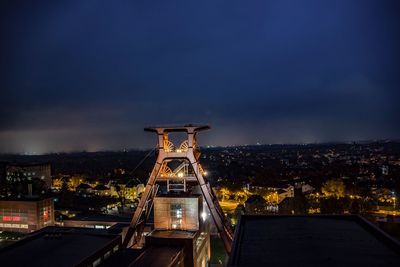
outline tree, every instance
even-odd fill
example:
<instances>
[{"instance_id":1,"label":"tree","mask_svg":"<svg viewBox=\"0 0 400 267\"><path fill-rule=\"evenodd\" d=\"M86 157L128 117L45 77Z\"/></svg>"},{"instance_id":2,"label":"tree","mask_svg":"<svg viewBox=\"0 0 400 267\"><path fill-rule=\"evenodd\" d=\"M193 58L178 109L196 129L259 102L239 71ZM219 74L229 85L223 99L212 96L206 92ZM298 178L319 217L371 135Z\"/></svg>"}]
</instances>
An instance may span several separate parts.
<instances>
[{"instance_id":1,"label":"tree","mask_svg":"<svg viewBox=\"0 0 400 267\"><path fill-rule=\"evenodd\" d=\"M121 205L121 210L119 210L120 212L120 214L123 209L125 205L125 189L123 188L121 188L121 186L117 184L116 186L115 184L115 189L118 195L118 198Z\"/></svg>"},{"instance_id":2,"label":"tree","mask_svg":"<svg viewBox=\"0 0 400 267\"><path fill-rule=\"evenodd\" d=\"M302 188L295 190L294 198L294 213L297 214L302 214L302 215L306 214L310 206L306 197L303 193L301 189Z\"/></svg>"},{"instance_id":3,"label":"tree","mask_svg":"<svg viewBox=\"0 0 400 267\"><path fill-rule=\"evenodd\" d=\"M359 200L357 199L353 199L350 204L350 206L349 210L351 214L359 214L361 209L360 208L361 204Z\"/></svg>"},{"instance_id":4,"label":"tree","mask_svg":"<svg viewBox=\"0 0 400 267\"><path fill-rule=\"evenodd\" d=\"M247 197L247 193L242 190L241 190L234 192L234 194L235 200L241 203L244 203L242 202L246 201Z\"/></svg>"},{"instance_id":5,"label":"tree","mask_svg":"<svg viewBox=\"0 0 400 267\"><path fill-rule=\"evenodd\" d=\"M345 199L343 198L327 197L329 198L322 198L320 202L320 209L322 214L343 214L345 209Z\"/></svg>"},{"instance_id":6,"label":"tree","mask_svg":"<svg viewBox=\"0 0 400 267\"><path fill-rule=\"evenodd\" d=\"M61 187L60 192L60 205L63 207L72 207L73 205L73 192L70 191L69 188L67 181L64 180Z\"/></svg>"},{"instance_id":7,"label":"tree","mask_svg":"<svg viewBox=\"0 0 400 267\"><path fill-rule=\"evenodd\" d=\"M258 195L254 194L256 195L251 195L246 201L244 206L245 206L246 213L251 214L266 214L267 212L267 202L262 196Z\"/></svg>"},{"instance_id":8,"label":"tree","mask_svg":"<svg viewBox=\"0 0 400 267\"><path fill-rule=\"evenodd\" d=\"M336 179L333 179L326 181L323 185L321 189L322 193L327 197L333 197L337 199L345 197L345 186L342 180Z\"/></svg>"},{"instance_id":9,"label":"tree","mask_svg":"<svg viewBox=\"0 0 400 267\"><path fill-rule=\"evenodd\" d=\"M230 196L231 196L231 192L226 188L224 187L217 190L217 194L218 198L222 201L229 200Z\"/></svg>"},{"instance_id":10,"label":"tree","mask_svg":"<svg viewBox=\"0 0 400 267\"><path fill-rule=\"evenodd\" d=\"M266 199L268 203L277 204L278 204L279 200L279 196L277 192L270 192L266 194L264 198Z\"/></svg>"}]
</instances>

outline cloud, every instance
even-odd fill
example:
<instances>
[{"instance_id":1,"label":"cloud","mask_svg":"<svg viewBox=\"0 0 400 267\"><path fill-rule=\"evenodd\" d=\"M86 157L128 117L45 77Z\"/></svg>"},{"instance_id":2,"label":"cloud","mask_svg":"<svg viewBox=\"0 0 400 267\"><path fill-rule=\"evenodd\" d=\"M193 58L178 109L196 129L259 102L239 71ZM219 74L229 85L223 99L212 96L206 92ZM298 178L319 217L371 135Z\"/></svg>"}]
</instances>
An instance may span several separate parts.
<instances>
[{"instance_id":1,"label":"cloud","mask_svg":"<svg viewBox=\"0 0 400 267\"><path fill-rule=\"evenodd\" d=\"M2 35L0 95L0 152L114 149L129 147L151 147L154 143L152 137L142 132L143 127L150 124L204 122L212 124L214 131L204 135L204 144L219 144L301 142L399 137L400 131L397 121L400 114L399 99L400 40L398 28L399 19L395 12L397 1L372 1L361 4L357 1L338 1L327 3L309 0L294 3L285 1L257 1L244 5L241 1L170 4L162 1L152 3L96 1L96 6L90 2L52 1L26 4L10 3L1 8Z\"/></svg>"}]
</instances>

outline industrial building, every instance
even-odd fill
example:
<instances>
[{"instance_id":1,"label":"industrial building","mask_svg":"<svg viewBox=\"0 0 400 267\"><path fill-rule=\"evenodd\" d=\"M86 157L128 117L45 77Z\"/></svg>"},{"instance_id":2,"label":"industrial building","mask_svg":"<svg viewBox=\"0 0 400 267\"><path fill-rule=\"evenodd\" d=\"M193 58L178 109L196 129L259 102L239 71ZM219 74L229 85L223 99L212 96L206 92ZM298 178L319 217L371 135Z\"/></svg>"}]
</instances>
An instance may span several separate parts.
<instances>
[{"instance_id":1,"label":"industrial building","mask_svg":"<svg viewBox=\"0 0 400 267\"><path fill-rule=\"evenodd\" d=\"M10 199L0 199L0 230L5 231L28 233L35 231L47 226L54 226L54 203L52 198L46 198L44 199L36 197L26 197L28 198Z\"/></svg>"},{"instance_id":2,"label":"industrial building","mask_svg":"<svg viewBox=\"0 0 400 267\"><path fill-rule=\"evenodd\" d=\"M3 185L3 187L6 180L6 163L2 162L0 162L0 186Z\"/></svg>"},{"instance_id":3,"label":"industrial building","mask_svg":"<svg viewBox=\"0 0 400 267\"><path fill-rule=\"evenodd\" d=\"M6 180L13 182L17 182L21 179L26 179L30 180L36 178L40 179L44 181L47 188L50 188L52 183L51 172L51 167L50 163L20 163L16 164L12 163L8 163L6 166Z\"/></svg>"},{"instance_id":4,"label":"industrial building","mask_svg":"<svg viewBox=\"0 0 400 267\"><path fill-rule=\"evenodd\" d=\"M197 132L210 128L206 126L200 126L189 125L173 127L152 127L145 130L157 133L158 143L157 160L151 173L139 204L134 214L129 228L124 237L123 245L128 250L140 249L144 252L131 263L135 266L207 266L210 259L210 223L215 223L220 234L228 247L233 236L230 224L228 225L216 199L204 175L204 171L198 161L200 156L199 148L197 144ZM177 147L172 143L170 135L177 132L183 133L187 136ZM153 255L156 250L159 255L166 255L174 261L172 265L170 261L166 262L160 258Z\"/></svg>"}]
</instances>

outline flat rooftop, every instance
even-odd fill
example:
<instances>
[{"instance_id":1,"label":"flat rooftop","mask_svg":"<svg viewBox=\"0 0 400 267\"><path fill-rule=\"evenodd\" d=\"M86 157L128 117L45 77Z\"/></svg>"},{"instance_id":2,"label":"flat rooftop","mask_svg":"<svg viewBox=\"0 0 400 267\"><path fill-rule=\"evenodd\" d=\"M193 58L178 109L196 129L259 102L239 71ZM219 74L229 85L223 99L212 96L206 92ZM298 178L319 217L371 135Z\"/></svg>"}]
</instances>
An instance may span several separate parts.
<instances>
[{"instance_id":1,"label":"flat rooftop","mask_svg":"<svg viewBox=\"0 0 400 267\"><path fill-rule=\"evenodd\" d=\"M386 266L400 266L400 243L393 239L371 224L358 216L249 216L243 215L236 230L230 259L229 266Z\"/></svg>"},{"instance_id":2,"label":"flat rooftop","mask_svg":"<svg viewBox=\"0 0 400 267\"><path fill-rule=\"evenodd\" d=\"M3 164L5 164L9 167L32 167L37 166L50 165L50 163L48 162L18 162L20 163L14 162L6 162Z\"/></svg>"},{"instance_id":3,"label":"flat rooftop","mask_svg":"<svg viewBox=\"0 0 400 267\"><path fill-rule=\"evenodd\" d=\"M74 221L92 221L111 222L119 222L123 223L124 222L128 223L131 221L131 217L126 217L114 215L102 214L82 214L84 215L79 214L71 218L67 218L63 220Z\"/></svg>"},{"instance_id":4,"label":"flat rooftop","mask_svg":"<svg viewBox=\"0 0 400 267\"><path fill-rule=\"evenodd\" d=\"M3 266L36 266L40 267L53 266L63 266L67 267L74 266L80 263L85 259L103 248L120 236L115 235L111 235L94 230L75 228L68 228L48 227L27 238L13 244L0 250L0 261Z\"/></svg>"},{"instance_id":5,"label":"flat rooftop","mask_svg":"<svg viewBox=\"0 0 400 267\"><path fill-rule=\"evenodd\" d=\"M117 267L115 266L122 267L127 267L131 265L144 251L142 248L141 250L135 249L126 248L121 250L114 254L109 258L100 264L100 267Z\"/></svg>"},{"instance_id":6,"label":"flat rooftop","mask_svg":"<svg viewBox=\"0 0 400 267\"><path fill-rule=\"evenodd\" d=\"M51 200L54 198L50 197L33 195L34 196L28 196L14 197L10 197L0 198L0 202L4 201L8 201L28 202L35 202L45 200Z\"/></svg>"},{"instance_id":7,"label":"flat rooftop","mask_svg":"<svg viewBox=\"0 0 400 267\"><path fill-rule=\"evenodd\" d=\"M116 266L121 267L170 267L172 262L182 253L183 248L179 246L152 246L145 249L140 250L130 249L124 249L113 255L108 259L103 262L99 267L112 267Z\"/></svg>"},{"instance_id":8,"label":"flat rooftop","mask_svg":"<svg viewBox=\"0 0 400 267\"><path fill-rule=\"evenodd\" d=\"M192 239L195 237L196 233L196 232L191 231L173 230L155 230L148 234L148 236L159 238L165 238L184 239Z\"/></svg>"},{"instance_id":9,"label":"flat rooftop","mask_svg":"<svg viewBox=\"0 0 400 267\"><path fill-rule=\"evenodd\" d=\"M182 247L166 246L162 246L158 247L154 246L147 249L129 266L142 267L170 267L172 262L181 254L183 249Z\"/></svg>"}]
</instances>

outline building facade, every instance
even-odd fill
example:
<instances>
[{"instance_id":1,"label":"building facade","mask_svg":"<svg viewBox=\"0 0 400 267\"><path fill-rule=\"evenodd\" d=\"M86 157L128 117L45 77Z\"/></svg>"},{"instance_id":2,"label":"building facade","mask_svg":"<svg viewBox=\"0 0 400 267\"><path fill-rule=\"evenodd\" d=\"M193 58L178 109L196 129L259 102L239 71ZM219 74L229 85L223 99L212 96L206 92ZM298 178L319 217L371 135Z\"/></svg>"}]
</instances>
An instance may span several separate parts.
<instances>
[{"instance_id":1,"label":"building facade","mask_svg":"<svg viewBox=\"0 0 400 267\"><path fill-rule=\"evenodd\" d=\"M13 182L17 182L21 179L25 178L29 180L36 178L43 180L45 183L47 188L50 188L52 184L51 171L51 167L50 163L31 163L27 164L6 164L6 177L7 181Z\"/></svg>"},{"instance_id":2,"label":"building facade","mask_svg":"<svg viewBox=\"0 0 400 267\"><path fill-rule=\"evenodd\" d=\"M35 231L47 226L54 226L54 203L52 198L48 198L46 199L35 199L13 200L0 200L0 230L5 231L28 233Z\"/></svg>"},{"instance_id":3,"label":"building facade","mask_svg":"<svg viewBox=\"0 0 400 267\"><path fill-rule=\"evenodd\" d=\"M0 185L4 183L6 178L6 164L2 162L0 162Z\"/></svg>"}]
</instances>

